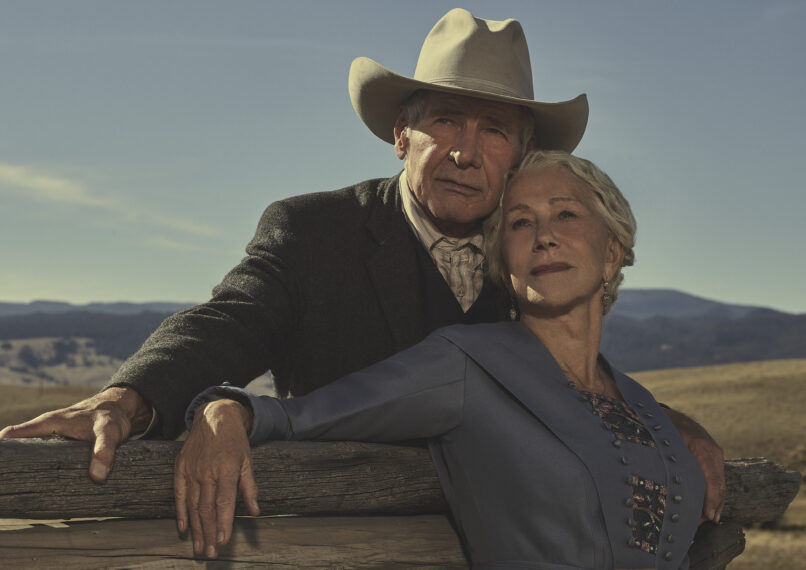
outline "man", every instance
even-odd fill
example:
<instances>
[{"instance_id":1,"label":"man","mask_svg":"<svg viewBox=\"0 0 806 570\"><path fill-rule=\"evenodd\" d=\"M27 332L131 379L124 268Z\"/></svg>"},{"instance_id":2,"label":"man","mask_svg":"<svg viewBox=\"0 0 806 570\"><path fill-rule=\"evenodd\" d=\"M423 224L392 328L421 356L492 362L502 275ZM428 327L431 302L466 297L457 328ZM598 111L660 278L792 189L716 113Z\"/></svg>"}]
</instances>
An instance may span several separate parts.
<instances>
[{"instance_id":1,"label":"man","mask_svg":"<svg viewBox=\"0 0 806 570\"><path fill-rule=\"evenodd\" d=\"M450 324L496 321L510 312L508 296L484 278L479 225L497 206L506 173L530 146L573 151L584 132L588 110L585 95L563 103L534 102L528 48L519 22L480 20L460 8L447 13L426 37L413 79L397 76L368 58L357 58L350 67L349 90L355 111L374 134L394 145L397 156L405 161L403 174L386 180L370 180L338 191L297 197L271 205L265 212L247 252L248 256L222 280L210 301L169 318L118 372L104 391L88 400L0 432L0 437L30 437L54 433L95 442L89 476L102 482L110 470L116 445L138 432L173 438L183 430L183 412L196 393L226 381L240 386L271 368L280 395L305 393L416 343L434 329ZM177 496L178 505L189 501L196 553L206 547L210 556L229 539L238 479L249 511L257 513L256 495L246 452L241 448L220 461L223 471L214 480L199 482L201 495ZM198 416L220 447L250 420L243 406L229 399L211 403ZM699 459L710 456L705 472L716 472L710 518L719 518L722 453L698 425L688 427L679 425ZM183 531L189 523L181 507L178 524ZM183 474L193 452L183 451ZM198 513L207 509L203 526Z\"/></svg>"}]
</instances>

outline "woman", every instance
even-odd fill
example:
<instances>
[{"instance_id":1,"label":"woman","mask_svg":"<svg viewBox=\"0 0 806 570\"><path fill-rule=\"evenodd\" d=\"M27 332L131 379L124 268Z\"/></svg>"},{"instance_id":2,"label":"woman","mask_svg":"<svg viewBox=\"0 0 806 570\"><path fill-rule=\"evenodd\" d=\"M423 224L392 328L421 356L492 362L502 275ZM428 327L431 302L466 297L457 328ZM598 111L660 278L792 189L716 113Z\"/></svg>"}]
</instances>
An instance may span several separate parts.
<instances>
[{"instance_id":1,"label":"woman","mask_svg":"<svg viewBox=\"0 0 806 570\"><path fill-rule=\"evenodd\" d=\"M509 181L499 211L487 222L486 235L489 270L510 290L520 315L520 321L444 328L408 350L303 397L283 401L249 396L235 388L213 388L191 403L189 418L200 404L222 397L240 399L253 409L250 443L281 439L364 440L386 442L426 437L440 480L474 568L537 568L554 570L577 568L687 568L686 552L698 524L704 489L703 474L663 411L644 388L611 367L598 353L603 316L615 300L623 266L632 265L635 224L629 205L609 178L591 163L562 152L532 152Z\"/></svg>"}]
</instances>

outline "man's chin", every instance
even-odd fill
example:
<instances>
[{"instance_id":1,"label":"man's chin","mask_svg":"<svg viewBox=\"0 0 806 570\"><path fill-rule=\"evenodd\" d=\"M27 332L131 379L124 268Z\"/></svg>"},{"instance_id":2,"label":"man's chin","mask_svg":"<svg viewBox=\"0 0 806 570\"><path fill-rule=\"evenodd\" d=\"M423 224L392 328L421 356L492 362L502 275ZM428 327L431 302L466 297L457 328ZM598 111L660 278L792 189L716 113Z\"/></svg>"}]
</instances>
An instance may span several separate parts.
<instances>
[{"instance_id":1,"label":"man's chin","mask_svg":"<svg viewBox=\"0 0 806 570\"><path fill-rule=\"evenodd\" d=\"M449 237L461 238L477 233L481 230L482 224L484 218L452 217L444 216L438 218L432 215L431 220L440 232Z\"/></svg>"}]
</instances>

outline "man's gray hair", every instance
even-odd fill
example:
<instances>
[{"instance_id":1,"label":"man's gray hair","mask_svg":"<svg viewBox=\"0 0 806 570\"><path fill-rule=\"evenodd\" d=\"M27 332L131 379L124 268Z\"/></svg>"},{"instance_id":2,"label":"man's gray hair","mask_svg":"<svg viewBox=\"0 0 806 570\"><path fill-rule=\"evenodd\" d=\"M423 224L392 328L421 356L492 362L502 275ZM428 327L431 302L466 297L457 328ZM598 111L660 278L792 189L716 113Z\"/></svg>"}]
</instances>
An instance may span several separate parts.
<instances>
[{"instance_id":1,"label":"man's gray hair","mask_svg":"<svg viewBox=\"0 0 806 570\"><path fill-rule=\"evenodd\" d=\"M402 108L406 116L408 124L406 134L411 134L408 130L411 125L415 125L424 116L427 106L428 98L430 91L421 89L416 91L403 103ZM529 148L529 144L534 134L535 128L535 118L532 112L524 106L517 106L522 115L522 120L520 126L519 140L521 149L521 158L525 155Z\"/></svg>"},{"instance_id":2,"label":"man's gray hair","mask_svg":"<svg viewBox=\"0 0 806 570\"><path fill-rule=\"evenodd\" d=\"M501 235L502 219L501 204L505 195L513 180L518 174L527 170L551 166L558 166L567 170L581 180L597 198L593 202L597 211L611 233L623 248L623 257L621 265L607 287L603 314L607 313L618 296L618 288L624 278L620 267L632 266L635 260L634 249L637 225L629 204L611 178L591 162L562 151L530 151L519 165L507 174L507 183L498 208L484 223L484 248L489 276L496 282L503 282L503 274L506 270L501 249Z\"/></svg>"}]
</instances>

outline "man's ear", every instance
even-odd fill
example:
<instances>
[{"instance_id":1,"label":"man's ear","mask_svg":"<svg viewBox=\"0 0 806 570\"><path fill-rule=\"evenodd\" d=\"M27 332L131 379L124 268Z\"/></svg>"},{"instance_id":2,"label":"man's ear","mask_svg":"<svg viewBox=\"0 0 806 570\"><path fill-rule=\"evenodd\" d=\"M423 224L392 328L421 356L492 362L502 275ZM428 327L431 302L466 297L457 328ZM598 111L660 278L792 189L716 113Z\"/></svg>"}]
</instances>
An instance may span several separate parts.
<instances>
[{"instance_id":1,"label":"man's ear","mask_svg":"<svg viewBox=\"0 0 806 570\"><path fill-rule=\"evenodd\" d=\"M536 150L537 146L537 144L534 134L525 144L525 149L522 149L522 156L524 156L529 152L533 150Z\"/></svg>"},{"instance_id":2,"label":"man's ear","mask_svg":"<svg viewBox=\"0 0 806 570\"><path fill-rule=\"evenodd\" d=\"M407 132L408 122L405 111L401 110L394 126L394 136L395 142L394 147L396 156L402 160L407 156L408 146L408 141Z\"/></svg>"}]
</instances>

